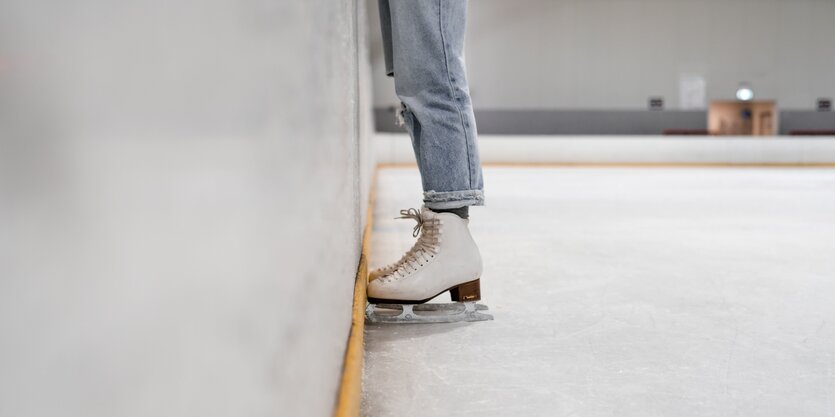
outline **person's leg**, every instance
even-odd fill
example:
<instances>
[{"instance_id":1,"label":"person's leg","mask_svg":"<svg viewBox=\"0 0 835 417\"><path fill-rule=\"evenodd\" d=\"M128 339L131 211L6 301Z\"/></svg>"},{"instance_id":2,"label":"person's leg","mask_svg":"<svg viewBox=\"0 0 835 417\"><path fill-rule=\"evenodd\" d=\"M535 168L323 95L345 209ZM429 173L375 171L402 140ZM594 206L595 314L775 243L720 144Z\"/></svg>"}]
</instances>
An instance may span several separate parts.
<instances>
[{"instance_id":1,"label":"person's leg","mask_svg":"<svg viewBox=\"0 0 835 417\"><path fill-rule=\"evenodd\" d=\"M387 30L391 37L388 51L397 94L403 104L402 115L411 137L423 185L425 207L439 211L484 204L482 174L476 140L477 133L467 81L463 52L467 5L467 0L380 0L381 15L387 11L388 22L383 23L384 39ZM466 209L456 211L466 218Z\"/></svg>"},{"instance_id":2,"label":"person's leg","mask_svg":"<svg viewBox=\"0 0 835 417\"><path fill-rule=\"evenodd\" d=\"M466 79L463 52L467 0L380 0L381 23L387 60L387 73L394 76L396 91L402 103L402 116L410 134L423 183L425 207L419 211L413 209L401 211L401 218L410 218L419 222L414 232L418 242L397 262L371 272L367 292L370 303L423 303L448 290L453 301L470 302L480 300L481 255L468 229L467 207L484 203L481 170L476 142L476 128Z\"/></svg>"}]
</instances>

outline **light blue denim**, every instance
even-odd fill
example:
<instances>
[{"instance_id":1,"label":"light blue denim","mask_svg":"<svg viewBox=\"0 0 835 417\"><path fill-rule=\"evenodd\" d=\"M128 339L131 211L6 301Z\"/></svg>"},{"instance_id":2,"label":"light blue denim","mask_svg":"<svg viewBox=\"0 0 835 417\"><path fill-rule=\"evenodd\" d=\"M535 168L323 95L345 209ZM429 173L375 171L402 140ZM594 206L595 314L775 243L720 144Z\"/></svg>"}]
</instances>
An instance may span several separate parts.
<instances>
[{"instance_id":1,"label":"light blue denim","mask_svg":"<svg viewBox=\"0 0 835 417\"><path fill-rule=\"evenodd\" d=\"M467 0L379 0L379 5L387 75L394 77L396 93L402 103L401 116L410 135L423 185L425 205L431 209L448 209L484 204L482 172L477 144L477 132L465 69L464 52Z\"/></svg>"}]
</instances>

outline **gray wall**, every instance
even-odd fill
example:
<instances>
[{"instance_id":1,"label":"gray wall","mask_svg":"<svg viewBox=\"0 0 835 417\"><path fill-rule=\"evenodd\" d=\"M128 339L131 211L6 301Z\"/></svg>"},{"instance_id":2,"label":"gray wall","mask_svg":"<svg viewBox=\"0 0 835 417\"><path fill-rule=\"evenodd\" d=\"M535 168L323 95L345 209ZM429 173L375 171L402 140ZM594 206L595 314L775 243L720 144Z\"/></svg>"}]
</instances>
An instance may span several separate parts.
<instances>
[{"instance_id":1,"label":"gray wall","mask_svg":"<svg viewBox=\"0 0 835 417\"><path fill-rule=\"evenodd\" d=\"M705 78L707 100L733 99L739 82L751 82L759 99L777 99L781 110L813 111L818 97L835 97L835 48L830 44L835 37L835 2L823 0L528 0L472 0L469 4L467 55L472 96L476 110L493 112L483 116L505 111L552 111L579 110L594 111L599 123L609 124L611 129L619 130L617 110L645 111L649 96L663 96L667 110L679 110L679 80L682 75L699 75ZM376 13L371 19L375 107L383 109L397 104L392 80L385 77ZM493 131L489 126L517 121L512 114L504 114L496 120L479 119L480 131ZM657 128L692 128L674 123L681 115L645 116L665 121ZM835 126L835 117L829 117L826 126ZM559 130L556 121L551 126Z\"/></svg>"},{"instance_id":2,"label":"gray wall","mask_svg":"<svg viewBox=\"0 0 835 417\"><path fill-rule=\"evenodd\" d=\"M476 109L475 114L478 124L478 131L483 134L562 135L653 135L681 133L681 131L706 131L708 127L708 112L703 110L677 111L607 110L542 110L528 109L506 110ZM779 134L786 135L798 131L820 131L835 132L835 112L825 112L797 110L793 111L779 111ZM405 132L403 127L397 126L395 115L395 108L376 108L375 113L375 122L376 130L382 132Z\"/></svg>"},{"instance_id":3,"label":"gray wall","mask_svg":"<svg viewBox=\"0 0 835 417\"><path fill-rule=\"evenodd\" d=\"M358 262L370 164L366 144L371 102L365 44L364 2L324 0L296 2L252 0L127 0L118 2L37 0L3 0L0 9L0 416L326 416L332 413L349 328L354 276Z\"/></svg>"}]
</instances>

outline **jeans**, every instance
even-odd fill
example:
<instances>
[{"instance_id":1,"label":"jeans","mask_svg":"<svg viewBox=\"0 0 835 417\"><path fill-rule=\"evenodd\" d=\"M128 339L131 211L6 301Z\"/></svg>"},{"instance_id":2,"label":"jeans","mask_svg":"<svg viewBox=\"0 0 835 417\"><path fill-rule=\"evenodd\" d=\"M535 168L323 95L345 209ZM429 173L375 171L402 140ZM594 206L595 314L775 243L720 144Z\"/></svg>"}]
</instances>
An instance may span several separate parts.
<instances>
[{"instance_id":1,"label":"jeans","mask_svg":"<svg viewBox=\"0 0 835 417\"><path fill-rule=\"evenodd\" d=\"M477 145L477 130L467 81L464 58L464 46L467 0L378 0L380 12L387 75L394 77L396 93L402 104L400 115L410 135L422 181L425 206L431 209L450 209L484 204L482 173Z\"/></svg>"}]
</instances>

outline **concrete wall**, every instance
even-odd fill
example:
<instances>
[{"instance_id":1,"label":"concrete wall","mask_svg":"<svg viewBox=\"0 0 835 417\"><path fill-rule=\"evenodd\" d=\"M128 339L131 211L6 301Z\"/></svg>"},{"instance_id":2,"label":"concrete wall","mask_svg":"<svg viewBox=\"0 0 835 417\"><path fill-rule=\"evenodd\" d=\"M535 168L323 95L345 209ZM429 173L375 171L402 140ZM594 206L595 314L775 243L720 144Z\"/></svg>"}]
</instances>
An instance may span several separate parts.
<instances>
[{"instance_id":1,"label":"concrete wall","mask_svg":"<svg viewBox=\"0 0 835 417\"><path fill-rule=\"evenodd\" d=\"M518 133L529 126L530 116L518 117L528 111L553 111L553 121L535 133L602 133L606 132L652 134L667 128L689 129L698 128L675 112L660 112L642 118L660 123L636 132L621 122L622 111L646 111L651 95L665 98L665 110L680 110L680 77L694 74L706 80L706 100L732 99L740 82L750 82L758 99L777 99L780 109L795 111L784 115L792 125L798 111L814 111L818 97L835 98L835 51L830 44L835 35L835 2L818 0L515 0L474 0L469 3L467 54L471 90L480 130L486 133ZM375 106L381 110L398 104L391 79L385 77L376 13L371 19ZM571 123L576 115L557 111L586 110L598 129L586 131L582 123ZM835 128L835 116L823 117L825 128Z\"/></svg>"},{"instance_id":2,"label":"concrete wall","mask_svg":"<svg viewBox=\"0 0 835 417\"><path fill-rule=\"evenodd\" d=\"M363 1L159 0L94 1L8 0L0 1L0 416L327 416L332 412L349 328L353 282L359 256L361 226L371 163L366 142L370 118Z\"/></svg>"},{"instance_id":3,"label":"concrete wall","mask_svg":"<svg viewBox=\"0 0 835 417\"><path fill-rule=\"evenodd\" d=\"M759 99L777 99L783 109L814 109L817 97L835 97L835 52L830 44L835 35L835 2L818 0L558 0L472 0L469 5L467 56L473 101L478 109L646 109L648 96L665 96L668 109L677 109L679 100L679 77L683 74L703 75L707 83L707 99L733 99L738 83L744 81L751 82ZM384 77L376 14L372 19L375 104L380 107L396 104L391 82Z\"/></svg>"}]
</instances>

